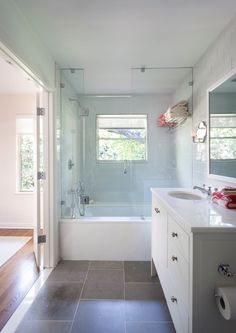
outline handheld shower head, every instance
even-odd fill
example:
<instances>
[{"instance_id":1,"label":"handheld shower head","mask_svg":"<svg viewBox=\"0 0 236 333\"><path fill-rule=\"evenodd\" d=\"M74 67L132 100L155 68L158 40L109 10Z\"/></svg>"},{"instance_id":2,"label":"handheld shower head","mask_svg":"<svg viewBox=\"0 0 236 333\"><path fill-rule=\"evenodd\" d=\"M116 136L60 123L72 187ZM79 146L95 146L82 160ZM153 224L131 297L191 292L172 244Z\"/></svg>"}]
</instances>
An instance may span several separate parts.
<instances>
[{"instance_id":1,"label":"handheld shower head","mask_svg":"<svg viewBox=\"0 0 236 333\"><path fill-rule=\"evenodd\" d=\"M73 102L77 102L80 110L80 114L78 115L83 116L89 116L89 108L87 107L85 107L82 105L81 104L79 100L80 99L73 98L69 98L69 101Z\"/></svg>"}]
</instances>

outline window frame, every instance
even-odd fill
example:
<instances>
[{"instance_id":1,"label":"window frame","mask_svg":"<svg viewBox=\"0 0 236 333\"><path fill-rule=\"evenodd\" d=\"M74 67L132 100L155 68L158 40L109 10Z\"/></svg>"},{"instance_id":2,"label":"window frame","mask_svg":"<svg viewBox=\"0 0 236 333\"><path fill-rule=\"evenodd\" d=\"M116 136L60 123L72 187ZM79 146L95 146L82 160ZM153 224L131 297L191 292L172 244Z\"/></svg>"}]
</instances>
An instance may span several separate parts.
<instances>
[{"instance_id":1,"label":"window frame","mask_svg":"<svg viewBox=\"0 0 236 333\"><path fill-rule=\"evenodd\" d=\"M126 161L137 164L144 163L148 163L148 132L149 134L148 127L148 114L144 113L136 114L131 114L121 113L117 114L109 113L100 113L95 115L95 121L96 135L95 139L96 141L95 146L96 144L96 163L101 164L106 163L104 164L109 164L113 163L116 164L123 163ZM106 117L113 116L117 116L121 117L124 116L124 117L129 115L130 116L144 116L146 119L146 128L145 147L145 159L141 160L100 160L99 157L99 131L98 122L99 116L108 116ZM128 140L130 139L125 139Z\"/></svg>"}]
</instances>

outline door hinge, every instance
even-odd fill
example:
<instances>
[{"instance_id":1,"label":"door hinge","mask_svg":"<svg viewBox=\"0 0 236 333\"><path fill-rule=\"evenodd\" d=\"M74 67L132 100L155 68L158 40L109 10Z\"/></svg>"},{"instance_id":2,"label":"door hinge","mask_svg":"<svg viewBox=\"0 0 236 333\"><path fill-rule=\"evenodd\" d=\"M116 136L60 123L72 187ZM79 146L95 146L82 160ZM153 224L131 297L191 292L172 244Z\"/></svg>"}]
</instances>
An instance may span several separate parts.
<instances>
[{"instance_id":1,"label":"door hinge","mask_svg":"<svg viewBox=\"0 0 236 333\"><path fill-rule=\"evenodd\" d=\"M38 244L46 243L46 235L38 235Z\"/></svg>"},{"instance_id":2,"label":"door hinge","mask_svg":"<svg viewBox=\"0 0 236 333\"><path fill-rule=\"evenodd\" d=\"M37 174L37 179L40 180L45 180L46 178L46 173L43 171L39 171Z\"/></svg>"},{"instance_id":3,"label":"door hinge","mask_svg":"<svg viewBox=\"0 0 236 333\"><path fill-rule=\"evenodd\" d=\"M44 116L45 114L45 108L43 108L37 107L37 116Z\"/></svg>"}]
</instances>

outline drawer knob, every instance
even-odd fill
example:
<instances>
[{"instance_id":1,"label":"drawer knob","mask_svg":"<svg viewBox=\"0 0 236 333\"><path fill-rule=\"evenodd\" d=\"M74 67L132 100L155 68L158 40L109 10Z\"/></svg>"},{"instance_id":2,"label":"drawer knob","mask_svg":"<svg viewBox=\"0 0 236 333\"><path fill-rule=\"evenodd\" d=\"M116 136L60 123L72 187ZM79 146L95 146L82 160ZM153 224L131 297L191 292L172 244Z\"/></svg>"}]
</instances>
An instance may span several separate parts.
<instances>
[{"instance_id":1,"label":"drawer knob","mask_svg":"<svg viewBox=\"0 0 236 333\"><path fill-rule=\"evenodd\" d=\"M171 302L173 303L177 303L177 298L173 296L171 298Z\"/></svg>"},{"instance_id":2,"label":"drawer knob","mask_svg":"<svg viewBox=\"0 0 236 333\"><path fill-rule=\"evenodd\" d=\"M155 208L155 212L158 213L160 213L160 210L157 208Z\"/></svg>"},{"instance_id":3,"label":"drawer knob","mask_svg":"<svg viewBox=\"0 0 236 333\"><path fill-rule=\"evenodd\" d=\"M172 232L172 236L173 238L178 237L178 234L176 232Z\"/></svg>"},{"instance_id":4,"label":"drawer knob","mask_svg":"<svg viewBox=\"0 0 236 333\"><path fill-rule=\"evenodd\" d=\"M171 256L172 261L178 261L178 258L177 257L173 255L172 258Z\"/></svg>"}]
</instances>

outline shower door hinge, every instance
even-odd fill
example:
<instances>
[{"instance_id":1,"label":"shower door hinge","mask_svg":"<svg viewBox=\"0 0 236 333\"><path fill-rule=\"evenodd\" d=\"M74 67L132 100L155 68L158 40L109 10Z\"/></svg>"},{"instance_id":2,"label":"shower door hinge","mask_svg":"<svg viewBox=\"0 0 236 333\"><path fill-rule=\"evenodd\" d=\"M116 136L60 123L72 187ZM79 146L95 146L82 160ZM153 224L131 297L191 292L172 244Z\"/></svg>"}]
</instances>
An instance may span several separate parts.
<instances>
[{"instance_id":1,"label":"shower door hinge","mask_svg":"<svg viewBox=\"0 0 236 333\"><path fill-rule=\"evenodd\" d=\"M45 108L43 108L37 107L37 116L45 116Z\"/></svg>"},{"instance_id":2,"label":"shower door hinge","mask_svg":"<svg viewBox=\"0 0 236 333\"><path fill-rule=\"evenodd\" d=\"M40 180L45 180L46 178L46 173L43 171L39 171L37 174L37 179Z\"/></svg>"},{"instance_id":3,"label":"shower door hinge","mask_svg":"<svg viewBox=\"0 0 236 333\"><path fill-rule=\"evenodd\" d=\"M46 235L38 235L38 244L41 244L46 243Z\"/></svg>"}]
</instances>

